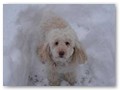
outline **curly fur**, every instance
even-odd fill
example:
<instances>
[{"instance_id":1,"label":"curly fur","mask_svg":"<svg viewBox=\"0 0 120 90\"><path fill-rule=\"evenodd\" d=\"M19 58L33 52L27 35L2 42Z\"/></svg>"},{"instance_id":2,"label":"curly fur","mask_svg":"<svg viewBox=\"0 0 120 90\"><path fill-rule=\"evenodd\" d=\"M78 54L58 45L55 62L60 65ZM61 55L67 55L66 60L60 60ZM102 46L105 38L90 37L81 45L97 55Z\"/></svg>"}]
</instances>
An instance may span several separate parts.
<instances>
[{"instance_id":1,"label":"curly fur","mask_svg":"<svg viewBox=\"0 0 120 90\"><path fill-rule=\"evenodd\" d=\"M78 65L84 63L87 59L86 53L85 52L82 47L80 42L79 41L75 32L74 31L66 21L60 17L51 12L44 13L40 24L41 30L43 30L44 34L43 42L40 46L39 44L38 53L40 57L42 62L46 63L48 75L49 84L52 85L57 86L55 85L60 85L61 76L63 78L71 84L69 85L74 85L76 81L76 74L75 70ZM64 52L62 56L60 58L60 52Z\"/></svg>"}]
</instances>

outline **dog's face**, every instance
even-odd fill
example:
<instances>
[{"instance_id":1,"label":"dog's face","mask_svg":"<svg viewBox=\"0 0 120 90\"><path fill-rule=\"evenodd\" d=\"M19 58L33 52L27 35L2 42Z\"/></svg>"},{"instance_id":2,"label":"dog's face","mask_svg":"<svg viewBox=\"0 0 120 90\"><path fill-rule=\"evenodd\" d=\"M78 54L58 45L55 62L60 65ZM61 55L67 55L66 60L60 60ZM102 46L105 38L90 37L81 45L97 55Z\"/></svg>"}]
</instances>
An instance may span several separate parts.
<instances>
[{"instance_id":1,"label":"dog's face","mask_svg":"<svg viewBox=\"0 0 120 90\"><path fill-rule=\"evenodd\" d=\"M74 51L75 44L73 36L71 34L67 34L70 32L67 32L67 29L65 33L64 31L66 30L54 30L48 34L48 39L49 37L48 42L48 44L49 46L52 59L56 62L58 61L61 62L66 62L66 60L70 60L69 59L72 55Z\"/></svg>"},{"instance_id":2,"label":"dog's face","mask_svg":"<svg viewBox=\"0 0 120 90\"><path fill-rule=\"evenodd\" d=\"M58 30L58 29L50 31L46 36L46 41L42 48L41 53L41 57L42 55L43 59L50 59L50 58L55 62L60 62L64 63L68 61L69 59L70 61L70 57L73 58L73 57L77 57L82 60L85 56L85 55L84 51L80 48L79 47L78 42L76 38L77 38L75 32L72 30L68 28L65 29L61 30L63 29Z\"/></svg>"}]
</instances>

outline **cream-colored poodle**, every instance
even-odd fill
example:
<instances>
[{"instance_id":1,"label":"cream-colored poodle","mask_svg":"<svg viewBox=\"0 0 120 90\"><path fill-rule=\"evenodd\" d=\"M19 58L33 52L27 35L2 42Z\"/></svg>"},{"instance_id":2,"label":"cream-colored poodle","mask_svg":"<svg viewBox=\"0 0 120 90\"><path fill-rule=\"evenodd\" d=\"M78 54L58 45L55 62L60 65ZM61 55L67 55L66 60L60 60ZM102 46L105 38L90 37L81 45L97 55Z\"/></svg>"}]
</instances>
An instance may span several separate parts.
<instances>
[{"instance_id":1,"label":"cream-colored poodle","mask_svg":"<svg viewBox=\"0 0 120 90\"><path fill-rule=\"evenodd\" d=\"M71 84L69 85L74 85L76 81L76 68L79 64L84 63L87 59L86 54L81 45L81 44L78 39L76 34L69 24L63 19L57 15L56 15L52 12L48 12L43 14L42 19L40 23L40 27L42 31L43 30L44 37L41 39L43 39L43 43L39 45L38 51L38 55L40 56L41 61L46 63L48 76L49 84L55 86L60 84L61 79L63 79L69 82Z\"/></svg>"}]
</instances>

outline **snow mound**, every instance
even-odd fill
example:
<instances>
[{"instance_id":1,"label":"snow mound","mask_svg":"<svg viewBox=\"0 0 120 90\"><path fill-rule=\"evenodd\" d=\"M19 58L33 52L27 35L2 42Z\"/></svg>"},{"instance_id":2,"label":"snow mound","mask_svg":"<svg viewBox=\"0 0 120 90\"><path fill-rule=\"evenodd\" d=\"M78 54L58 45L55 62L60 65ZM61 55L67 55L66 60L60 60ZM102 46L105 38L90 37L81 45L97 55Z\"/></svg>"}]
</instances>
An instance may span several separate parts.
<instances>
[{"instance_id":1,"label":"snow mound","mask_svg":"<svg viewBox=\"0 0 120 90\"><path fill-rule=\"evenodd\" d=\"M39 58L36 53L36 48L39 44L41 42L39 38L43 37L41 32L39 31L40 25L41 15L44 9L49 9L55 12L68 21L69 23L73 28L77 34L84 47L86 50L88 56L88 60L86 64L80 65L77 69L77 82L74 86L114 86L116 81L115 63L116 57L116 24L116 20L115 22L116 17L115 12L116 14L115 6L113 5L30 5L32 6L26 5L4 5L4 43L4 48L3 75L3 83L5 86L9 86L13 85L14 86L18 85L23 86L21 85L38 86L49 86L46 73L45 65L40 62ZM63 80L61 83L61 86L69 86L69 83Z\"/></svg>"}]
</instances>

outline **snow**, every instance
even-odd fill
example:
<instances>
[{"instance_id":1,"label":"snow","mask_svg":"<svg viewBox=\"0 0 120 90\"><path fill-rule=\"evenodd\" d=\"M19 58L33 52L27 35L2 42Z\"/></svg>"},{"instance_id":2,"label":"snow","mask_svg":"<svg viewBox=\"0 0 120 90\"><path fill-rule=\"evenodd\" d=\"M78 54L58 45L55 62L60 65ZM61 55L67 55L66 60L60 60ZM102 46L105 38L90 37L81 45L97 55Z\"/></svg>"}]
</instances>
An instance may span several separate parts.
<instances>
[{"instance_id":1,"label":"snow","mask_svg":"<svg viewBox=\"0 0 120 90\"><path fill-rule=\"evenodd\" d=\"M37 55L36 54L36 48L40 41L39 42L40 35L42 35L43 34L39 32L39 23L42 11L46 9L52 10L62 17L67 20L77 34L87 53L88 59L87 63L85 64L80 65L77 69L77 82L74 86L115 86L116 84L116 50L116 10L115 5L110 4L100 5L83 5L85 4L77 5L11 5L5 4L3 12L4 16L3 27L4 43L3 41L4 46L3 51L4 49L3 74L3 83L5 86L9 86L13 85L14 86L18 85L23 86L21 85L36 86L49 86L46 74L46 69L45 65L41 63ZM61 83L61 86L69 86L69 83L63 80Z\"/></svg>"}]
</instances>

